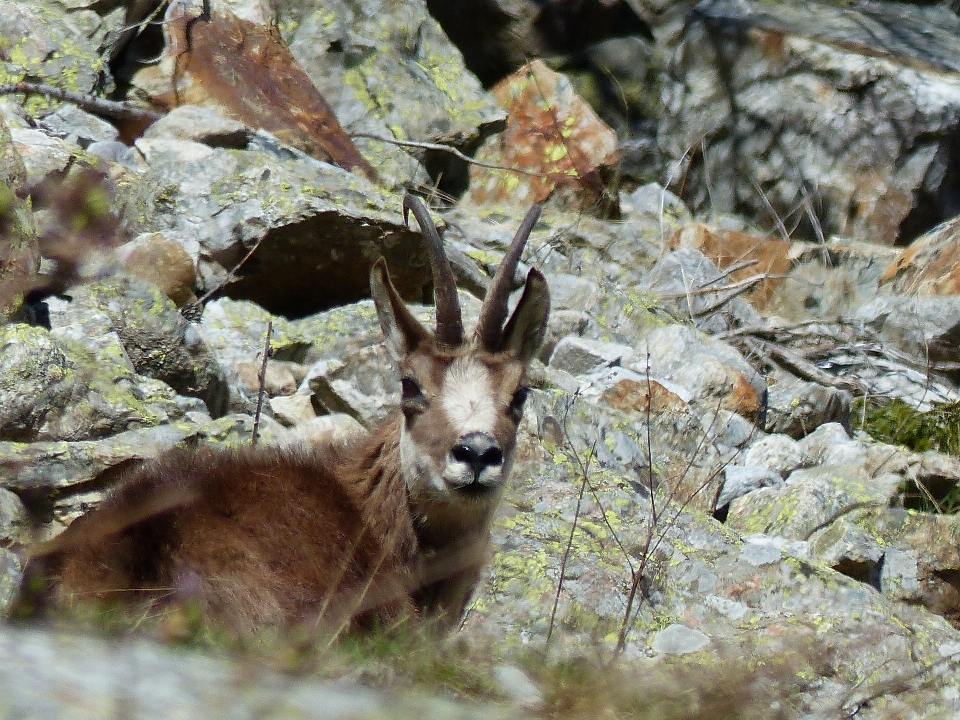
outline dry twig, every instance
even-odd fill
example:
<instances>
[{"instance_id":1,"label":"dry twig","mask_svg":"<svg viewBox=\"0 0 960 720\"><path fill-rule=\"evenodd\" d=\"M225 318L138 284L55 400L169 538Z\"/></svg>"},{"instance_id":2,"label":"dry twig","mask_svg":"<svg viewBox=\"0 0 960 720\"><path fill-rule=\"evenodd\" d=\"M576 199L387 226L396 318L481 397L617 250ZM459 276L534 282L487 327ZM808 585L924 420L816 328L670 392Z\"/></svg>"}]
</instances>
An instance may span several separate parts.
<instances>
[{"instance_id":1,"label":"dry twig","mask_svg":"<svg viewBox=\"0 0 960 720\"><path fill-rule=\"evenodd\" d=\"M126 119L153 122L161 118L162 114L143 108L134 107L127 103L112 101L92 95L69 90L43 83L16 82L0 84L0 95L21 93L28 94L37 94L74 104L84 110L96 115L101 115L117 119Z\"/></svg>"},{"instance_id":2,"label":"dry twig","mask_svg":"<svg viewBox=\"0 0 960 720\"><path fill-rule=\"evenodd\" d=\"M515 167L509 167L477 160L466 155L456 148L449 145L424 141L406 141L388 138L369 133L355 132L349 134L353 138L362 138L395 145L405 147L446 152L452 154L459 159L470 164L489 169L499 170L536 177L544 177L544 174Z\"/></svg>"},{"instance_id":3,"label":"dry twig","mask_svg":"<svg viewBox=\"0 0 960 720\"><path fill-rule=\"evenodd\" d=\"M259 438L259 427L265 393L265 387L267 366L268 360L271 354L271 348L272 320L268 320L266 329L262 363L258 376L258 396L252 432L251 443L256 444Z\"/></svg>"}]
</instances>

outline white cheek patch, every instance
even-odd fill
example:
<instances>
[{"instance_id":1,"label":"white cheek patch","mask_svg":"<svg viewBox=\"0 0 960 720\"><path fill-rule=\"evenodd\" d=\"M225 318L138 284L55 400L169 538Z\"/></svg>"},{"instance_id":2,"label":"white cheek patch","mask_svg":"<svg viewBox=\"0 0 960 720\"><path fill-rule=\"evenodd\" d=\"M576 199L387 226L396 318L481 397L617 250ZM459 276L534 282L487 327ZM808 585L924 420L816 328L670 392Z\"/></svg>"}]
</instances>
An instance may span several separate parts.
<instances>
[{"instance_id":1,"label":"white cheek patch","mask_svg":"<svg viewBox=\"0 0 960 720\"><path fill-rule=\"evenodd\" d=\"M444 485L441 477L433 470L431 460L422 454L406 427L402 427L399 445L401 472L410 490L417 494L422 491L437 490L442 490Z\"/></svg>"},{"instance_id":2,"label":"white cheek patch","mask_svg":"<svg viewBox=\"0 0 960 720\"><path fill-rule=\"evenodd\" d=\"M441 405L455 432L457 437L473 432L493 433L497 417L490 374L486 366L467 356L456 359L447 371L441 393Z\"/></svg>"}]
</instances>

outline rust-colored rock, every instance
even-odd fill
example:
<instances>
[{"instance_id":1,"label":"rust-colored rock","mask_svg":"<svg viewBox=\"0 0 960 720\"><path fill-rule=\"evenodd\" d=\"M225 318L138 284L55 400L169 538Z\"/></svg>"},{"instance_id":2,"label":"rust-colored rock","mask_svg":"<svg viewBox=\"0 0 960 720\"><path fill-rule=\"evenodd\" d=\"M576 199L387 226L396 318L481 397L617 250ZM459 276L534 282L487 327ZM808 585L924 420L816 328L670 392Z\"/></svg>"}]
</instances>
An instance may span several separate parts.
<instances>
[{"instance_id":1,"label":"rust-colored rock","mask_svg":"<svg viewBox=\"0 0 960 720\"><path fill-rule=\"evenodd\" d=\"M171 3L165 23L166 49L160 64L152 69L152 75L160 74L163 78L152 77L148 84L161 90L150 99L167 109L188 103L212 107L248 125L269 131L285 142L320 160L348 169L358 169L373 180L377 173L361 155L320 93L300 67L274 28L255 24L234 15L226 8L217 7L210 18L176 10L177 3Z\"/></svg>"},{"instance_id":2,"label":"rust-colored rock","mask_svg":"<svg viewBox=\"0 0 960 720\"><path fill-rule=\"evenodd\" d=\"M766 308L774 292L783 282L783 276L791 267L790 251L791 245L789 241L761 237L746 233L709 227L696 223L685 226L675 233L670 242L671 248L695 248L714 261L721 270L742 262L757 261L751 265L730 273L729 280L732 284L761 273L769 276L744 295L758 310Z\"/></svg>"},{"instance_id":3,"label":"rust-colored rock","mask_svg":"<svg viewBox=\"0 0 960 720\"><path fill-rule=\"evenodd\" d=\"M478 160L507 168L516 168L522 172L471 166L469 199L478 204L501 202L519 207L542 202L552 197L575 210L588 210L615 217L620 216L616 196L608 191L605 183L618 160L616 135L574 91L569 81L537 60L518 70L495 86L492 91L498 102L509 114L505 131L485 141L475 156Z\"/></svg>"},{"instance_id":4,"label":"rust-colored rock","mask_svg":"<svg viewBox=\"0 0 960 720\"><path fill-rule=\"evenodd\" d=\"M623 378L602 393L601 400L611 407L624 412L646 412L649 405L649 410L654 413L661 413L686 407L687 403L679 396L652 378L647 381L638 381L628 378Z\"/></svg>"},{"instance_id":5,"label":"rust-colored rock","mask_svg":"<svg viewBox=\"0 0 960 720\"><path fill-rule=\"evenodd\" d=\"M197 301L193 291L196 284L196 272L193 260L179 243L156 233L133 241L118 249L125 270L130 274L157 285L179 308Z\"/></svg>"},{"instance_id":6,"label":"rust-colored rock","mask_svg":"<svg viewBox=\"0 0 960 720\"><path fill-rule=\"evenodd\" d=\"M895 291L902 293L915 293L928 296L960 294L960 216L946 222L916 240L908 247L885 269L880 279L881 284L890 284Z\"/></svg>"}]
</instances>

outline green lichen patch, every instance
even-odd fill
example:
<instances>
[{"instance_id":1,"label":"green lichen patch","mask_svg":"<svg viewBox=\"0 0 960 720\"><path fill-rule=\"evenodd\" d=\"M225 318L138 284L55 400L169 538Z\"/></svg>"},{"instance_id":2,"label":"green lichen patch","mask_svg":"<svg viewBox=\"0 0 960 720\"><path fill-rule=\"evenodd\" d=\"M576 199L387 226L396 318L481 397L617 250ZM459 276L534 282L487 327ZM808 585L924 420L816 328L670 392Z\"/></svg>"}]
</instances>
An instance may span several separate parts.
<instances>
[{"instance_id":1,"label":"green lichen patch","mask_svg":"<svg viewBox=\"0 0 960 720\"><path fill-rule=\"evenodd\" d=\"M31 3L8 3L0 15L0 47L4 48L4 63L0 63L0 83L17 82L25 80L47 83L64 89L87 93L100 89L110 92L113 84L107 66L107 59L90 39L86 38L67 19L63 10L52 3L35 2ZM40 95L17 96L31 115L41 115L60 105L59 101L50 101Z\"/></svg>"}]
</instances>

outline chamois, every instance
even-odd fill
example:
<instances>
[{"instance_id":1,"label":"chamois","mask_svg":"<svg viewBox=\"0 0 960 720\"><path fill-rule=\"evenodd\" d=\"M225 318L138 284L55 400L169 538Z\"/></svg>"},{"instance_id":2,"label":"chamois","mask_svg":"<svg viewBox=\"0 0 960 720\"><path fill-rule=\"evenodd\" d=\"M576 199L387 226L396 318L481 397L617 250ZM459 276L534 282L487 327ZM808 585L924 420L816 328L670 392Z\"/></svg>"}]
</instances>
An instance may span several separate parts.
<instances>
[{"instance_id":1,"label":"chamois","mask_svg":"<svg viewBox=\"0 0 960 720\"><path fill-rule=\"evenodd\" d=\"M95 510L79 518L27 563L22 597L40 608L91 601L147 610L191 602L219 626L247 634L265 625L315 624L359 628L417 617L433 618L444 628L460 619L484 560L491 520L514 463L517 430L527 392L525 370L542 343L549 311L549 293L543 274L530 269L521 297L509 321L507 299L522 249L540 213L536 205L528 212L491 283L473 336L465 337L453 275L439 235L422 201L409 195L403 201L404 220L412 210L425 239L434 277L437 330L432 334L414 316L393 286L383 257L374 264L370 276L371 293L388 349L400 372L400 407L370 434L344 443L327 442L308 448L251 446L239 449L207 448L173 451L134 470Z\"/></svg>"}]
</instances>

